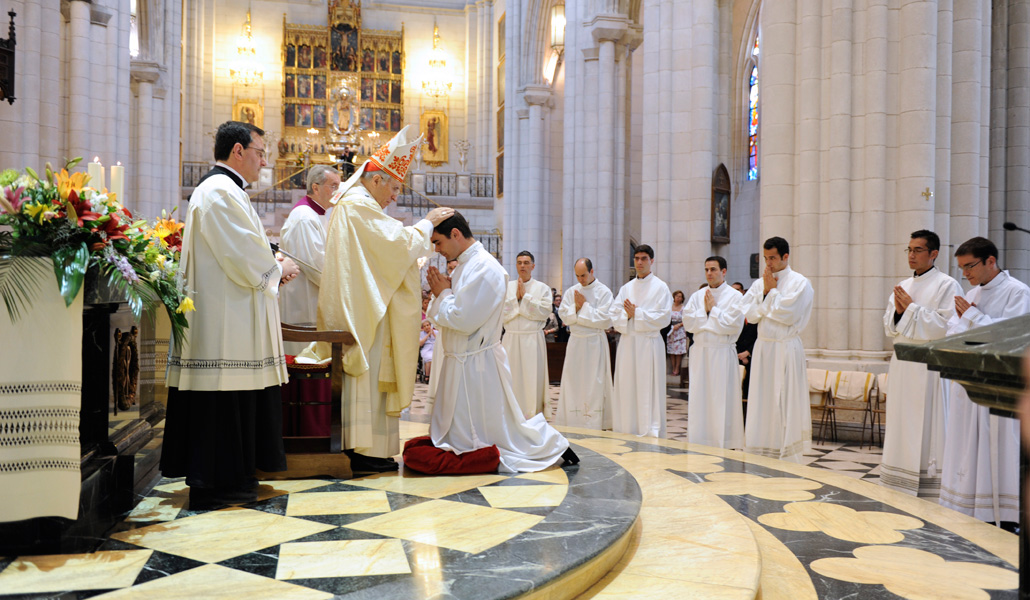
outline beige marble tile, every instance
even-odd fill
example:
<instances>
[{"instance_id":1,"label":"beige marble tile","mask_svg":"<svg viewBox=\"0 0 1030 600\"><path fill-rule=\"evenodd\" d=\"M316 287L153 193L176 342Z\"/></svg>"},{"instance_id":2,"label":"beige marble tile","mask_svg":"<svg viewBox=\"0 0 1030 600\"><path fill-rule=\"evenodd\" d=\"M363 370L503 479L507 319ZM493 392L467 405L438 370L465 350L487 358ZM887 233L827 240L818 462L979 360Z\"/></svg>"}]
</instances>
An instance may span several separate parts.
<instances>
[{"instance_id":1,"label":"beige marble tile","mask_svg":"<svg viewBox=\"0 0 1030 600\"><path fill-rule=\"evenodd\" d=\"M492 507L497 508L545 507L559 506L567 494L568 487L563 485L519 485L517 486L495 486L478 488L480 492Z\"/></svg>"},{"instance_id":2,"label":"beige marble tile","mask_svg":"<svg viewBox=\"0 0 1030 600\"><path fill-rule=\"evenodd\" d=\"M821 502L787 503L782 513L769 513L759 516L758 521L764 526L803 532L821 532L831 537L856 543L871 544L889 544L902 541L905 536L900 530L920 529L924 524L920 520L903 515L874 511L856 511L850 507Z\"/></svg>"},{"instance_id":3,"label":"beige marble tile","mask_svg":"<svg viewBox=\"0 0 1030 600\"><path fill-rule=\"evenodd\" d=\"M577 598L602 600L615 599L621 600L638 599L642 600L667 599L745 600L754 600L755 590L658 577L644 576L625 572L613 573L607 575L585 593Z\"/></svg>"},{"instance_id":4,"label":"beige marble tile","mask_svg":"<svg viewBox=\"0 0 1030 600\"><path fill-rule=\"evenodd\" d=\"M818 595L808 572L790 549L760 525L750 520L747 520L761 552L760 600L818 600Z\"/></svg>"},{"instance_id":5,"label":"beige marble tile","mask_svg":"<svg viewBox=\"0 0 1030 600\"><path fill-rule=\"evenodd\" d=\"M894 546L863 546L853 550L854 558L835 557L816 560L811 565L812 570L824 576L849 582L884 585L887 590L904 598L916 599L939 598L970 600L986 598L985 590L1013 590L1018 588L1018 572L988 565L947 561L937 555L918 549Z\"/></svg>"},{"instance_id":6,"label":"beige marble tile","mask_svg":"<svg viewBox=\"0 0 1030 600\"><path fill-rule=\"evenodd\" d=\"M407 471L375 475L351 480L347 484L374 489L408 494L436 499L495 483L507 477L499 475L435 476L422 475Z\"/></svg>"},{"instance_id":7,"label":"beige marble tile","mask_svg":"<svg viewBox=\"0 0 1030 600\"><path fill-rule=\"evenodd\" d=\"M185 506L188 498L181 494L168 497L146 497L127 515L125 521L132 522L145 522L168 521L174 520Z\"/></svg>"},{"instance_id":8,"label":"beige marble tile","mask_svg":"<svg viewBox=\"0 0 1030 600\"><path fill-rule=\"evenodd\" d=\"M0 594L12 594L46 593L73 590L85 590L119 588L131 586L152 554L153 550L125 550L121 551L106 551L84 554L26 556L17 558L0 573Z\"/></svg>"},{"instance_id":9,"label":"beige marble tile","mask_svg":"<svg viewBox=\"0 0 1030 600\"><path fill-rule=\"evenodd\" d=\"M576 444L597 452L604 454L622 454L633 450L621 440L598 437L596 438L575 439ZM602 432L591 431L596 434Z\"/></svg>"},{"instance_id":10,"label":"beige marble tile","mask_svg":"<svg viewBox=\"0 0 1030 600\"><path fill-rule=\"evenodd\" d=\"M403 441L424 435L428 435L429 431L429 424L401 420L399 423L399 435L403 446Z\"/></svg>"},{"instance_id":11,"label":"beige marble tile","mask_svg":"<svg viewBox=\"0 0 1030 600\"><path fill-rule=\"evenodd\" d=\"M258 488L258 501L262 501L271 498L324 486L332 482L319 479L303 479L301 480L270 480L261 482Z\"/></svg>"},{"instance_id":12,"label":"beige marble tile","mask_svg":"<svg viewBox=\"0 0 1030 600\"><path fill-rule=\"evenodd\" d=\"M290 494L285 515L292 516L379 513L389 512L391 508L385 491L371 490L369 491L334 492L317 492Z\"/></svg>"},{"instance_id":13,"label":"beige marble tile","mask_svg":"<svg viewBox=\"0 0 1030 600\"><path fill-rule=\"evenodd\" d=\"M248 600L323 600L333 598L332 594L217 565L209 564L155 580L133 587L96 597L107 600L237 600L244 598Z\"/></svg>"},{"instance_id":14,"label":"beige marble tile","mask_svg":"<svg viewBox=\"0 0 1030 600\"><path fill-rule=\"evenodd\" d=\"M568 485L568 478L564 470L560 467L556 465L548 468L542 471L520 474L515 477L519 479L527 479L546 483L550 483L564 485Z\"/></svg>"},{"instance_id":15,"label":"beige marble tile","mask_svg":"<svg viewBox=\"0 0 1030 600\"><path fill-rule=\"evenodd\" d=\"M702 484L706 490L721 495L749 495L763 499L781 501L801 501L810 500L816 497L809 491L820 489L822 485L814 481L789 477L765 477L744 473L714 473L706 476L707 483Z\"/></svg>"},{"instance_id":16,"label":"beige marble tile","mask_svg":"<svg viewBox=\"0 0 1030 600\"><path fill-rule=\"evenodd\" d=\"M110 536L114 539L200 561L213 563L271 546L335 528L334 526L243 508L229 508L184 518L169 522L118 533Z\"/></svg>"},{"instance_id":17,"label":"beige marble tile","mask_svg":"<svg viewBox=\"0 0 1030 600\"><path fill-rule=\"evenodd\" d=\"M716 473L724 470L723 459L716 456L693 454L670 454L655 452L638 451L624 454L619 457L619 462L628 469L635 470L639 468L662 469L670 469L687 472L704 473Z\"/></svg>"},{"instance_id":18,"label":"beige marble tile","mask_svg":"<svg viewBox=\"0 0 1030 600\"><path fill-rule=\"evenodd\" d=\"M396 539L375 539L373 540L352 540L287 543L280 546L276 578L281 580L292 579L364 576L377 575L406 574L411 572L401 541Z\"/></svg>"},{"instance_id":19,"label":"beige marble tile","mask_svg":"<svg viewBox=\"0 0 1030 600\"><path fill-rule=\"evenodd\" d=\"M347 525L348 528L462 551L475 554L501 543L531 528L541 521L544 517L510 511L442 500L425 502Z\"/></svg>"},{"instance_id":20,"label":"beige marble tile","mask_svg":"<svg viewBox=\"0 0 1030 600\"><path fill-rule=\"evenodd\" d=\"M152 489L155 491L162 492L169 494L186 494L189 489L184 480L156 486Z\"/></svg>"}]
</instances>

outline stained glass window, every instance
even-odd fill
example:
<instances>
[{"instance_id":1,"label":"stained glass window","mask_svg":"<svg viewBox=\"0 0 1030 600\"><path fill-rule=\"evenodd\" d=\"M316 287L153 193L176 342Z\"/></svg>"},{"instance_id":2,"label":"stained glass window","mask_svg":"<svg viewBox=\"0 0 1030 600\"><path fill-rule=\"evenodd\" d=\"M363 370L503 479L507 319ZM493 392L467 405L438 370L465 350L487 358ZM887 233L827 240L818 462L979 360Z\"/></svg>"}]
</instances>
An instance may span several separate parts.
<instances>
[{"instance_id":1,"label":"stained glass window","mask_svg":"<svg viewBox=\"0 0 1030 600\"><path fill-rule=\"evenodd\" d=\"M747 180L758 180L758 151L757 147L759 119L758 109L759 91L759 77L757 64L753 64L750 73L749 81L748 134L748 167ZM757 35L751 54L756 62L759 54L759 39Z\"/></svg>"}]
</instances>

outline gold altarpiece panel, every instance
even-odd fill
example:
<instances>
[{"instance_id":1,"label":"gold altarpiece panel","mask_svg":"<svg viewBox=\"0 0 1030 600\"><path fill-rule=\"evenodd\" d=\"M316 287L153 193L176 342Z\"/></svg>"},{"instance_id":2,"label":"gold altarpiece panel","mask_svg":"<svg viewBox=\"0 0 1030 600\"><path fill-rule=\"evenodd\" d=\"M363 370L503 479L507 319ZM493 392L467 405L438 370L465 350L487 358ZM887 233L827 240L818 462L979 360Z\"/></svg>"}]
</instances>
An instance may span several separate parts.
<instances>
[{"instance_id":1,"label":"gold altarpiece panel","mask_svg":"<svg viewBox=\"0 0 1030 600\"><path fill-rule=\"evenodd\" d=\"M303 161L310 145L312 162L331 163L334 158L327 153L328 133L333 126L332 90L343 81L358 92L358 109L359 127L362 133L377 131L382 139L388 139L403 127L403 73L405 66L404 31L363 30L361 26L361 1L334 0L329 3L328 26L289 24L284 13L282 51L283 73L282 98L282 133L279 144L279 162L281 166L294 165ZM317 129L319 134L308 134L311 128Z\"/></svg>"}]
</instances>

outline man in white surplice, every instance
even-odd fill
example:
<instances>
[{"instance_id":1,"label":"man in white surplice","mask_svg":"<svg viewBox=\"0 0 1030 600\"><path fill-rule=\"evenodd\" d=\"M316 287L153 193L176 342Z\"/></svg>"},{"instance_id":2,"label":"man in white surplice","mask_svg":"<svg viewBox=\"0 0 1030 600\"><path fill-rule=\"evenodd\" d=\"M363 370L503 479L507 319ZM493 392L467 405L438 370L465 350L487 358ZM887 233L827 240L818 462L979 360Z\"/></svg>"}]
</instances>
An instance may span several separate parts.
<instances>
[{"instance_id":1,"label":"man in white surplice","mask_svg":"<svg viewBox=\"0 0 1030 600\"><path fill-rule=\"evenodd\" d=\"M899 360L895 353L891 359L887 387L886 429L882 457L880 483L897 491L928 498L939 498L944 441L944 393L939 373L928 370L926 364ZM956 280L935 267L934 262L939 253L940 241L936 233L926 230L913 231L906 253L913 275L895 286L889 298L884 316L885 333L896 343L920 344L946 336L948 321L954 312L954 297L962 292Z\"/></svg>"},{"instance_id":2,"label":"man in white surplice","mask_svg":"<svg viewBox=\"0 0 1030 600\"><path fill-rule=\"evenodd\" d=\"M281 229L280 236L280 249L299 260L298 265L301 271L292 285L281 290L279 299L282 321L289 324L311 326L316 325L318 292L325 260L325 244L328 226L326 212L331 205L331 197L341 182L339 174L332 166L317 165L310 167L307 179L307 194L299 200L291 210ZM284 342L287 354L295 355L301 352L307 344L296 342Z\"/></svg>"},{"instance_id":3,"label":"man in white surplice","mask_svg":"<svg viewBox=\"0 0 1030 600\"><path fill-rule=\"evenodd\" d=\"M682 312L683 327L693 334L689 365L688 439L690 443L733 449L743 448L744 440L741 381L736 348L736 341L743 327L744 319L741 309L742 294L725 282L727 263L722 256L711 256L704 263L705 274L708 285L692 294Z\"/></svg>"},{"instance_id":4,"label":"man in white surplice","mask_svg":"<svg viewBox=\"0 0 1030 600\"><path fill-rule=\"evenodd\" d=\"M613 431L641 436L666 437L666 400L665 347L659 331L671 323L672 297L667 284L653 275L654 251L649 245L639 245L634 254L635 278L622 286L611 307L611 316L614 327L621 335L617 351L613 401Z\"/></svg>"},{"instance_id":5,"label":"man in white surplice","mask_svg":"<svg viewBox=\"0 0 1030 600\"><path fill-rule=\"evenodd\" d=\"M972 403L962 385L946 380L949 389L940 504L984 521L1003 522L1019 522L1019 420L991 415L987 407ZM955 313L949 322L948 335L955 334L1030 313L1030 288L997 266L998 249L991 241L977 236L960 245L955 253L959 267L973 288L963 296L955 296Z\"/></svg>"},{"instance_id":6,"label":"man in white surplice","mask_svg":"<svg viewBox=\"0 0 1030 600\"><path fill-rule=\"evenodd\" d=\"M508 283L503 305L504 335L502 344L508 356L512 374L514 391L526 419L544 410L549 382L546 355L546 344L543 327L552 312L553 295L550 287L543 282L530 278L536 262L530 251L521 251L516 258L517 280Z\"/></svg>"},{"instance_id":7,"label":"man in white surplice","mask_svg":"<svg viewBox=\"0 0 1030 600\"><path fill-rule=\"evenodd\" d=\"M814 293L808 279L788 266L789 243L781 237L771 237L763 243L763 254L766 264L763 276L752 284L742 301L745 318L758 326L758 338L754 348L745 433L745 451L773 458L799 462L804 452L811 448L811 412L804 349L799 335L810 319Z\"/></svg>"},{"instance_id":8,"label":"man in white surplice","mask_svg":"<svg viewBox=\"0 0 1030 600\"><path fill-rule=\"evenodd\" d=\"M590 258L580 258L573 266L578 283L566 290L558 311L559 316L570 329L570 338L567 346L555 421L557 425L581 427L591 429L611 429L613 384L608 340L605 332L611 325L609 311L614 297L608 287L595 279Z\"/></svg>"},{"instance_id":9,"label":"man in white surplice","mask_svg":"<svg viewBox=\"0 0 1030 600\"><path fill-rule=\"evenodd\" d=\"M428 269L427 280L434 295L426 316L440 329L432 375L436 387L429 435L435 447L461 454L496 444L500 453L500 472L531 472L545 469L563 457L570 463L578 462L566 439L545 421L543 414L538 413L526 420L514 395L506 353L500 342L504 297L508 275L498 262L473 238L465 217L456 212L454 216L437 225L431 239L437 251L449 259L458 259L458 266L449 279L432 266Z\"/></svg>"}]
</instances>

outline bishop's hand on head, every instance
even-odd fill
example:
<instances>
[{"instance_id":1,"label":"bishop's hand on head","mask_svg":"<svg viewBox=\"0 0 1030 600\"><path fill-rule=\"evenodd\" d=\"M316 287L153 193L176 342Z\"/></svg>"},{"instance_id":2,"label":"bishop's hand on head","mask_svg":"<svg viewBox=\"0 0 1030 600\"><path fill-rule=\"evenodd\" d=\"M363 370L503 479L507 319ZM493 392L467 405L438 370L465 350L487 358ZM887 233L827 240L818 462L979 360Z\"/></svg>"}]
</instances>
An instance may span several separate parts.
<instances>
[{"instance_id":1,"label":"bishop's hand on head","mask_svg":"<svg viewBox=\"0 0 1030 600\"><path fill-rule=\"evenodd\" d=\"M436 207L427 214L425 218L431 222L434 227L438 226L441 223L454 215L454 209L449 207Z\"/></svg>"}]
</instances>

